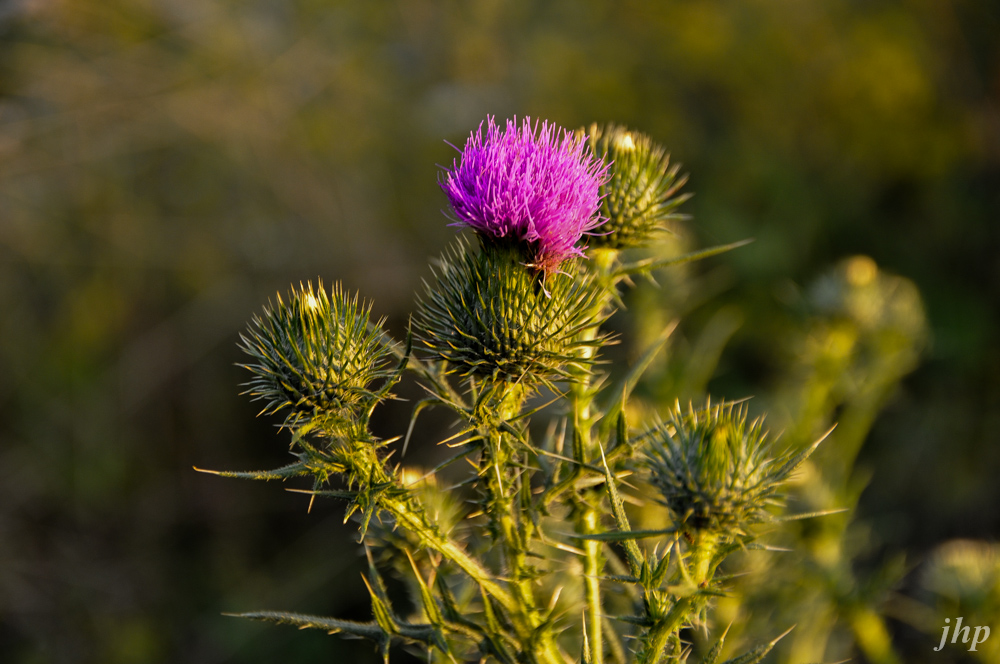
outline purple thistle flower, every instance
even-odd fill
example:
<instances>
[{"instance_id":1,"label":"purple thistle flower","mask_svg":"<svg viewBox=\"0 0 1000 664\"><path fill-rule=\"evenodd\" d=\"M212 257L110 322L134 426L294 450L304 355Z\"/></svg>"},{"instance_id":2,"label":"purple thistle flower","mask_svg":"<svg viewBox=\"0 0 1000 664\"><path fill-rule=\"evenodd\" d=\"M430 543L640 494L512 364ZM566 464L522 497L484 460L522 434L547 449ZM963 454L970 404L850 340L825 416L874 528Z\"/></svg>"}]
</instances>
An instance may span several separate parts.
<instances>
[{"instance_id":1,"label":"purple thistle flower","mask_svg":"<svg viewBox=\"0 0 1000 664\"><path fill-rule=\"evenodd\" d=\"M489 115L484 137L482 124L471 134L459 159L455 160L440 184L447 195L457 218L455 225L471 227L482 237L494 240L505 239L526 246L528 263L547 272L555 269L570 256L584 254L577 244L583 235L605 222L598 214L601 205L600 188L608 179L608 165L597 159L585 148L586 136L577 136L546 121L532 127L528 117L519 125L509 120L503 132Z\"/></svg>"}]
</instances>

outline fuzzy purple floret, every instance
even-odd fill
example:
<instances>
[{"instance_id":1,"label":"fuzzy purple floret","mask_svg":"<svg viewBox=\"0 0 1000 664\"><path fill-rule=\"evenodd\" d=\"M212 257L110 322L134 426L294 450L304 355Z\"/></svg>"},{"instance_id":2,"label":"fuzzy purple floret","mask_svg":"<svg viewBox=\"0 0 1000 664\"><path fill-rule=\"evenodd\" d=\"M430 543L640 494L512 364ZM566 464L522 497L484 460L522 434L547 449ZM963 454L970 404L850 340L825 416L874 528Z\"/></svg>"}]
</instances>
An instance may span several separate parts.
<instances>
[{"instance_id":1,"label":"fuzzy purple floret","mask_svg":"<svg viewBox=\"0 0 1000 664\"><path fill-rule=\"evenodd\" d=\"M509 120L503 132L491 116L487 118L485 136L482 125L471 134L460 156L446 172L441 184L449 199L457 219L455 225L471 227L482 236L492 239L507 239L526 245L529 264L546 271L554 270L570 256L584 254L577 244L583 236L605 222L598 214L601 205L600 188L608 179L608 166L593 156L585 147L586 137L577 138L573 134L546 122L532 126L528 117L519 125Z\"/></svg>"}]
</instances>

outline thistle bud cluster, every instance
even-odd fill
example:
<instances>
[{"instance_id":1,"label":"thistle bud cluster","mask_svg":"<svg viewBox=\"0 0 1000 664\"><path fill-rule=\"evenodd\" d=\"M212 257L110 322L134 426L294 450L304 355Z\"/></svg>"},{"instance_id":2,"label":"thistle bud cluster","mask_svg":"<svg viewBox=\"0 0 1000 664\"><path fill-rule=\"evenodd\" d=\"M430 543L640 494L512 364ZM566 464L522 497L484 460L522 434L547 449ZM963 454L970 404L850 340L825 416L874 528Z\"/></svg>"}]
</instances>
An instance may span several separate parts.
<instances>
[{"instance_id":1,"label":"thistle bud cluster","mask_svg":"<svg viewBox=\"0 0 1000 664\"><path fill-rule=\"evenodd\" d=\"M829 318L847 320L867 335L892 334L908 339L912 345L920 346L926 336L926 321L920 296L916 287L911 281L882 271L869 256L854 256L840 262L835 268L817 280L809 290L809 305L816 313Z\"/></svg>"},{"instance_id":2,"label":"thistle bud cluster","mask_svg":"<svg viewBox=\"0 0 1000 664\"><path fill-rule=\"evenodd\" d=\"M471 137L441 181L458 226L472 228L479 242L459 240L442 256L419 299L406 344L394 344L359 297L302 284L255 317L241 339L251 377L247 392L292 430L296 462L274 471L224 474L255 479L313 478L312 496L346 499L348 516L358 515L362 540L370 531L379 555L369 557L368 583L374 620L364 623L284 612L256 612L245 616L372 639L386 653L395 642L425 647L430 661L559 664L568 661L684 662L690 649L681 637L689 626L704 624L708 607L722 587L715 571L724 557L754 539L753 525L769 521L780 504L779 488L812 448L793 456L774 453L759 421L748 422L744 405L724 404L682 411L679 403L637 437L630 434L625 415L629 396L657 349L653 347L617 386L595 369L595 356L611 339L602 329L630 276L657 268L649 259L626 263L618 250L643 245L676 214L682 179L661 148L643 135L612 125L574 133L546 123L509 122L503 130L490 117ZM415 404L403 452L423 408L446 409L458 422L459 434L448 440L475 469L445 494L436 471L417 474L389 461L388 445L368 431L369 416L406 371L421 383L428 397ZM660 494L663 529L632 531L622 480L638 467ZM409 575L418 615L406 618L394 610L375 559ZM531 426L526 397L544 386L555 396L546 434ZM758 662L773 645L771 641L730 662ZM586 248L601 249L600 269L587 265ZM675 264L728 249L724 246L669 261ZM720 638L703 663L717 664L723 644ZM632 585L631 602L611 588ZM570 629L567 620L578 615L583 621ZM657 537L651 548L641 540Z\"/></svg>"}]
</instances>

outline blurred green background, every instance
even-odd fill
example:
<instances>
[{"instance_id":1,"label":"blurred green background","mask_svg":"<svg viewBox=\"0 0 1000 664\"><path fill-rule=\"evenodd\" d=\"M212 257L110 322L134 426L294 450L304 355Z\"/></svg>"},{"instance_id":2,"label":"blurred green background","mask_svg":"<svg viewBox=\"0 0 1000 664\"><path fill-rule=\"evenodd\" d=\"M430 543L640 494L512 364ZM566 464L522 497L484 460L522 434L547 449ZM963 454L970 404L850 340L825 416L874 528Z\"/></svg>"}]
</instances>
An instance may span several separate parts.
<instances>
[{"instance_id":1,"label":"blurred green background","mask_svg":"<svg viewBox=\"0 0 1000 664\"><path fill-rule=\"evenodd\" d=\"M237 334L268 297L299 280L322 278L360 291L400 335L428 263L454 235L443 216L438 169L486 115L544 117L569 128L614 120L651 134L690 174L687 232L698 247L756 237L756 243L701 266L717 297L693 317L707 321L719 306L735 307L742 321L719 366L710 391L730 398L768 391L781 362L776 330L788 317L788 298L844 257L859 254L915 282L924 299L932 334L922 364L893 392L860 453L859 466L871 477L858 511L876 534L867 558L872 564L901 552L914 570L935 546L954 538L996 540L1000 532L1000 95L1000 4L989 0L662 2L650 0L597 1L67 0L6 0L0 9L0 662L255 662L376 661L371 645L225 618L221 612L273 607L368 619L356 550L336 504L305 512L306 500L277 486L234 482L195 473L191 467L263 469L286 462L286 443L239 392ZM940 638L889 621L904 661L961 662L961 653L930 653ZM396 404L378 425L386 436L401 433L406 407ZM898 592L920 601L914 571Z\"/></svg>"}]
</instances>

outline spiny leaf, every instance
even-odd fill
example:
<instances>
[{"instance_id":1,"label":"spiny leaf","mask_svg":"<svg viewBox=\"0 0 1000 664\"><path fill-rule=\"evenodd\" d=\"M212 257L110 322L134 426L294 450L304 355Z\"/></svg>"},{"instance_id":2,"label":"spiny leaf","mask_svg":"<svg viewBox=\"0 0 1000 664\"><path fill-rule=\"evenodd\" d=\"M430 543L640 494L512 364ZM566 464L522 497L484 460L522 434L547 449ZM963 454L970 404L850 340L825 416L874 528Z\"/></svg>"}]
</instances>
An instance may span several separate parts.
<instances>
[{"instance_id":1,"label":"spiny leaf","mask_svg":"<svg viewBox=\"0 0 1000 664\"><path fill-rule=\"evenodd\" d=\"M294 493L300 493L318 497L326 497L350 500L356 500L358 495L357 491L322 490L313 490L291 489L286 489L286 491Z\"/></svg>"},{"instance_id":2,"label":"spiny leaf","mask_svg":"<svg viewBox=\"0 0 1000 664\"><path fill-rule=\"evenodd\" d=\"M439 573L436 577L435 586L441 599L441 606L445 618L450 622L453 629L465 630L466 635L477 638L481 638L485 636L483 628L467 616L458 606L453 594L448 586L445 576Z\"/></svg>"},{"instance_id":3,"label":"spiny leaf","mask_svg":"<svg viewBox=\"0 0 1000 664\"><path fill-rule=\"evenodd\" d=\"M606 487L614 516L619 529L624 532L630 532L631 528L621 499L617 490L615 479L608 466L602 445L598 442L605 474ZM624 544L631 572L635 576L641 576L640 570L644 567L644 559L641 552L633 539L625 539Z\"/></svg>"},{"instance_id":4,"label":"spiny leaf","mask_svg":"<svg viewBox=\"0 0 1000 664\"><path fill-rule=\"evenodd\" d=\"M663 555L660 561L656 566L652 573L650 584L653 587L659 587L662 583L670 569L671 553L679 549L674 548L678 545L676 538L670 545Z\"/></svg>"},{"instance_id":5,"label":"spiny leaf","mask_svg":"<svg viewBox=\"0 0 1000 664\"><path fill-rule=\"evenodd\" d=\"M434 398L426 398L416 403L411 413L409 425L403 441L402 454L405 456L416 422L418 416L424 408L442 403L440 399Z\"/></svg>"},{"instance_id":6,"label":"spiny leaf","mask_svg":"<svg viewBox=\"0 0 1000 664\"><path fill-rule=\"evenodd\" d=\"M654 624L650 619L644 616L624 615L608 617L612 619L621 622L637 625L643 627L650 627Z\"/></svg>"},{"instance_id":7,"label":"spiny leaf","mask_svg":"<svg viewBox=\"0 0 1000 664\"><path fill-rule=\"evenodd\" d=\"M605 575L601 577L604 580L620 583L631 584L635 584L639 583L640 579L638 577L629 575Z\"/></svg>"},{"instance_id":8,"label":"spiny leaf","mask_svg":"<svg viewBox=\"0 0 1000 664\"><path fill-rule=\"evenodd\" d=\"M788 475L807 459L830 434L835 430L837 425L833 424L826 432L810 445L798 453L785 460L781 468L778 472L784 475Z\"/></svg>"},{"instance_id":9,"label":"spiny leaf","mask_svg":"<svg viewBox=\"0 0 1000 664\"><path fill-rule=\"evenodd\" d=\"M368 579L363 576L363 580L369 592L375 621L385 634L391 635L399 633L399 627L386 598L379 592L374 589Z\"/></svg>"},{"instance_id":10,"label":"spiny leaf","mask_svg":"<svg viewBox=\"0 0 1000 664\"><path fill-rule=\"evenodd\" d=\"M763 644L740 656L727 660L722 664L758 664L773 648L780 640L794 629L793 626L767 644Z\"/></svg>"},{"instance_id":11,"label":"spiny leaf","mask_svg":"<svg viewBox=\"0 0 1000 664\"><path fill-rule=\"evenodd\" d=\"M643 353L635 364L631 367L626 375L608 391L609 398L607 402L603 404L601 410L606 413L602 422L601 431L605 435L610 432L610 426L624 409L624 405L643 374L651 364L679 324L679 320L672 320Z\"/></svg>"},{"instance_id":12,"label":"spiny leaf","mask_svg":"<svg viewBox=\"0 0 1000 664\"><path fill-rule=\"evenodd\" d=\"M622 531L599 533L583 535L574 535L577 539L604 541L615 542L630 540L635 540L677 533L677 529L671 528L667 529Z\"/></svg>"},{"instance_id":13,"label":"spiny leaf","mask_svg":"<svg viewBox=\"0 0 1000 664\"><path fill-rule=\"evenodd\" d=\"M717 664L723 648L725 639L733 623L730 624L719 638L716 643L709 651L702 660L700 664Z\"/></svg>"},{"instance_id":14,"label":"spiny leaf","mask_svg":"<svg viewBox=\"0 0 1000 664\"><path fill-rule=\"evenodd\" d=\"M242 613L226 613L222 615L296 626L300 629L322 629L331 634L338 633L344 633L379 641L385 636L381 627L374 622L362 623L332 618L288 612L272 611L258 611Z\"/></svg>"},{"instance_id":15,"label":"spiny leaf","mask_svg":"<svg viewBox=\"0 0 1000 664\"><path fill-rule=\"evenodd\" d=\"M296 462L277 469L258 471L221 471L211 470L193 467L195 471L225 477L241 479L258 480L268 481L275 480L283 480L294 477L307 475L311 473L304 462Z\"/></svg>"},{"instance_id":16,"label":"spiny leaf","mask_svg":"<svg viewBox=\"0 0 1000 664\"><path fill-rule=\"evenodd\" d=\"M581 660L582 664L593 664L593 658L592 658L587 629L587 617L585 611L582 616L582 634L583 638L582 651L582 658Z\"/></svg>"},{"instance_id":17,"label":"spiny leaf","mask_svg":"<svg viewBox=\"0 0 1000 664\"><path fill-rule=\"evenodd\" d=\"M505 631L503 627L500 623L494 611L490 597L486 594L485 589L480 586L480 589L483 599L484 616L486 621L486 627L485 632L489 647L491 652L504 662L511 664L515 663L516 659L512 656L504 642Z\"/></svg>"},{"instance_id":18,"label":"spiny leaf","mask_svg":"<svg viewBox=\"0 0 1000 664\"><path fill-rule=\"evenodd\" d=\"M616 449L611 451L616 452L620 449L626 449L628 446L628 428L626 415L623 409L619 411L616 421Z\"/></svg>"},{"instance_id":19,"label":"spiny leaf","mask_svg":"<svg viewBox=\"0 0 1000 664\"><path fill-rule=\"evenodd\" d=\"M370 549L366 546L365 551L368 564L368 575L362 577L371 597L373 613L376 621L388 635L399 633L399 621L394 615L383 580L375 567Z\"/></svg>"},{"instance_id":20,"label":"spiny leaf","mask_svg":"<svg viewBox=\"0 0 1000 664\"><path fill-rule=\"evenodd\" d=\"M680 265L686 263L704 259L713 256L744 246L753 242L753 238L724 245L720 245L682 255L682 256L666 259L657 259L651 258L624 265L614 273L614 277L618 279L639 274L648 274L656 269Z\"/></svg>"},{"instance_id":21,"label":"spiny leaf","mask_svg":"<svg viewBox=\"0 0 1000 664\"><path fill-rule=\"evenodd\" d=\"M787 522L808 519L849 512L851 508L837 508L790 515L783 515L774 519L779 522Z\"/></svg>"},{"instance_id":22,"label":"spiny leaf","mask_svg":"<svg viewBox=\"0 0 1000 664\"><path fill-rule=\"evenodd\" d=\"M406 549L405 553L413 571L413 575L417 582L419 588L423 610L428 620L431 624L440 626L444 624L444 618L437 602L434 598L419 569L410 552Z\"/></svg>"}]
</instances>

